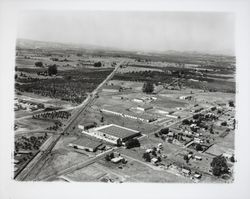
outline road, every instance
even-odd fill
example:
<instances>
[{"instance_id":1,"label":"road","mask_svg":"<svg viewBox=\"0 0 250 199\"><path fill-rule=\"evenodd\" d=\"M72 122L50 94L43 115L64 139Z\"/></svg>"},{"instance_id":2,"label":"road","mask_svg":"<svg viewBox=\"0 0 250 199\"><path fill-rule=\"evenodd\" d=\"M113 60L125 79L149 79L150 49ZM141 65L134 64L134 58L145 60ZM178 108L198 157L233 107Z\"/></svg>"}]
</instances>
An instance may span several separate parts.
<instances>
[{"instance_id":1,"label":"road","mask_svg":"<svg viewBox=\"0 0 250 199\"><path fill-rule=\"evenodd\" d=\"M77 170L81 169L90 165L94 163L101 158L105 157L106 155L111 153L118 149L118 147L114 147L114 148L108 150L102 153L97 155L94 157L82 162L75 164L74 165L62 170L61 170L55 174L47 176L39 180L45 181L49 181L54 179L58 177L63 175L64 176Z\"/></svg>"},{"instance_id":2,"label":"road","mask_svg":"<svg viewBox=\"0 0 250 199\"><path fill-rule=\"evenodd\" d=\"M35 130L20 130L15 132L15 136L20 136L26 134L42 133L47 133L45 132L49 133L54 134L59 134L59 132L55 131L41 129L37 129Z\"/></svg>"},{"instance_id":3,"label":"road","mask_svg":"<svg viewBox=\"0 0 250 199\"><path fill-rule=\"evenodd\" d=\"M79 110L74 113L69 119L67 124L63 130L60 135L53 135L54 137L52 138L53 140L51 144L44 147L40 147L44 149L45 150L39 152L36 157L32 159L24 169L16 176L15 177L16 180L20 180L21 181L25 180L31 171L43 160L44 160L54 147L56 144L64 134L69 134L69 131L75 126L74 121L90 106L94 99L98 96L98 92L101 90L102 86L106 84L114 75L120 66L125 61L120 61L122 62L118 63L114 70L107 77L95 90L93 90L83 102L80 106Z\"/></svg>"}]
</instances>

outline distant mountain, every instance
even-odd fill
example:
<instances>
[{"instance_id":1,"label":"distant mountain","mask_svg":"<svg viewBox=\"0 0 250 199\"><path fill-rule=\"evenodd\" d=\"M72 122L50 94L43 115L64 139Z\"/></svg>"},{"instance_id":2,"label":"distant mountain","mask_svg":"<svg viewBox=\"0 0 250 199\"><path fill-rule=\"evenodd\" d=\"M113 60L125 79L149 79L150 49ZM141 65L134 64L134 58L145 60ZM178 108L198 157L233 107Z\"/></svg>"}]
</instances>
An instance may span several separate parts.
<instances>
[{"instance_id":1,"label":"distant mountain","mask_svg":"<svg viewBox=\"0 0 250 199\"><path fill-rule=\"evenodd\" d=\"M91 50L109 50L114 51L119 49L109 48L103 47L95 45L83 44L64 43L55 42L43 41L39 41L27 39L17 39L16 45L18 48L35 49L48 49L67 50L80 50L84 49Z\"/></svg>"},{"instance_id":2,"label":"distant mountain","mask_svg":"<svg viewBox=\"0 0 250 199\"><path fill-rule=\"evenodd\" d=\"M84 51L90 53L114 54L119 55L125 54L143 56L154 56L158 57L167 56L177 56L184 57L193 56L197 57L210 56L233 56L233 53L227 53L230 55L226 55L222 53L215 53L191 51L174 51L176 50L159 51L155 52L147 51L125 50L117 48L109 47L105 47L94 45L85 44L63 43L55 42L43 41L39 41L27 39L17 39L16 46L17 48L30 49L34 49L55 50L73 50Z\"/></svg>"}]
</instances>

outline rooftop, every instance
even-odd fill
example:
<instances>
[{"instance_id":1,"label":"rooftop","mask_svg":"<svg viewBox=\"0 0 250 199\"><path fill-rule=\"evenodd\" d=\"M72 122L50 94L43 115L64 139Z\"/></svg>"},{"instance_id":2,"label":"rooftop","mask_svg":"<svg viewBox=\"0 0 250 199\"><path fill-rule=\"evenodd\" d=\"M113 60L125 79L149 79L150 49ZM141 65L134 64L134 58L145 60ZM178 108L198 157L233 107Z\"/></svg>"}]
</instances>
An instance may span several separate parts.
<instances>
[{"instance_id":1,"label":"rooftop","mask_svg":"<svg viewBox=\"0 0 250 199\"><path fill-rule=\"evenodd\" d=\"M111 125L107 125L100 127L96 128L95 130L117 137L123 139L125 138L139 133L139 131L135 130L120 126L113 124L109 124Z\"/></svg>"},{"instance_id":2,"label":"rooftop","mask_svg":"<svg viewBox=\"0 0 250 199\"><path fill-rule=\"evenodd\" d=\"M73 144L86 147L89 148L94 148L92 149L96 148L102 144L101 142L90 139L86 137L78 139L71 143Z\"/></svg>"},{"instance_id":3,"label":"rooftop","mask_svg":"<svg viewBox=\"0 0 250 199\"><path fill-rule=\"evenodd\" d=\"M144 105L137 106L140 108L147 109L152 109L153 107L154 106L144 104Z\"/></svg>"},{"instance_id":4,"label":"rooftop","mask_svg":"<svg viewBox=\"0 0 250 199\"><path fill-rule=\"evenodd\" d=\"M109 111L111 111L119 113L128 115L140 118L147 120L150 120L154 118L155 117L151 115L146 113L140 114L142 113L138 113L128 110L130 108L126 108L128 109L122 107L116 106L106 106L102 108Z\"/></svg>"}]
</instances>

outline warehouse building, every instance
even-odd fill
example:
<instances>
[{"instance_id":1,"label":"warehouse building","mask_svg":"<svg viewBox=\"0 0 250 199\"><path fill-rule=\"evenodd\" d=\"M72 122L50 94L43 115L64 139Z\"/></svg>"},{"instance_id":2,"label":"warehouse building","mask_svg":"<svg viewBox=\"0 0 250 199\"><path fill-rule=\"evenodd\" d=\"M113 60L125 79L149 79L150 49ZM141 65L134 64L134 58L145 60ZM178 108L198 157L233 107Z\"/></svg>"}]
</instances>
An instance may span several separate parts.
<instances>
[{"instance_id":1,"label":"warehouse building","mask_svg":"<svg viewBox=\"0 0 250 199\"><path fill-rule=\"evenodd\" d=\"M156 118L150 115L143 113L145 114L138 114L131 111L129 111L123 110L118 112L118 111L112 109L114 108L110 107L107 109L108 108L102 109L100 110L105 113L112 114L122 117L131 119L138 120L143 122L147 122L148 123L156 120Z\"/></svg>"},{"instance_id":2,"label":"warehouse building","mask_svg":"<svg viewBox=\"0 0 250 199\"><path fill-rule=\"evenodd\" d=\"M102 143L97 141L95 141L86 137L84 138L77 139L76 141L75 141L69 144L69 146L77 149L86 150L86 151L95 152L98 148L102 146Z\"/></svg>"},{"instance_id":3,"label":"warehouse building","mask_svg":"<svg viewBox=\"0 0 250 199\"><path fill-rule=\"evenodd\" d=\"M82 132L92 136L105 141L116 145L120 145L128 140L138 136L142 134L139 131L131 129L117 125L113 124L108 124L110 125L106 125L92 129L88 132Z\"/></svg>"},{"instance_id":4,"label":"warehouse building","mask_svg":"<svg viewBox=\"0 0 250 199\"><path fill-rule=\"evenodd\" d=\"M142 111L147 111L153 109L153 106L145 105L141 106L139 106L138 105L137 110Z\"/></svg>"},{"instance_id":5,"label":"warehouse building","mask_svg":"<svg viewBox=\"0 0 250 199\"><path fill-rule=\"evenodd\" d=\"M116 92L120 92L122 89L122 87L117 85L105 85L102 90L102 91L107 92L115 93Z\"/></svg>"},{"instance_id":6,"label":"warehouse building","mask_svg":"<svg viewBox=\"0 0 250 199\"><path fill-rule=\"evenodd\" d=\"M84 130L88 130L88 129L96 127L96 123L94 122L86 122L88 123L79 124L78 127L79 129Z\"/></svg>"}]
</instances>

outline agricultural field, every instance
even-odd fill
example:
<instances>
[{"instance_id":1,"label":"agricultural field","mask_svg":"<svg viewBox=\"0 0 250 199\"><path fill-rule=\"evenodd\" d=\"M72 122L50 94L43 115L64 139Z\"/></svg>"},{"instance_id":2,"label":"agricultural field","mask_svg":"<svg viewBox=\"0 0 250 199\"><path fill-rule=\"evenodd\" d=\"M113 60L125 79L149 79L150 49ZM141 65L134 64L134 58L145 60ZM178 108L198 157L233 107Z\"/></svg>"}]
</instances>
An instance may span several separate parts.
<instances>
[{"instance_id":1,"label":"agricultural field","mask_svg":"<svg viewBox=\"0 0 250 199\"><path fill-rule=\"evenodd\" d=\"M36 49L22 47L17 49L15 73L15 159L19 147L27 147L30 152L23 155L22 163L23 168L38 163L26 176L25 180L49 181L106 182L179 182L190 183L205 182L232 182L234 178L233 173L234 163L235 99L235 61L233 57L225 56L186 54L181 55L135 54L127 52L92 51L77 49L43 47ZM31 136L38 136L37 140L28 145L25 140L31 141ZM224 167L220 171L215 165L221 160ZM47 141L40 136L45 134L52 138ZM105 127L106 131L99 130ZM98 142L98 147L93 145Z\"/></svg>"}]
</instances>

